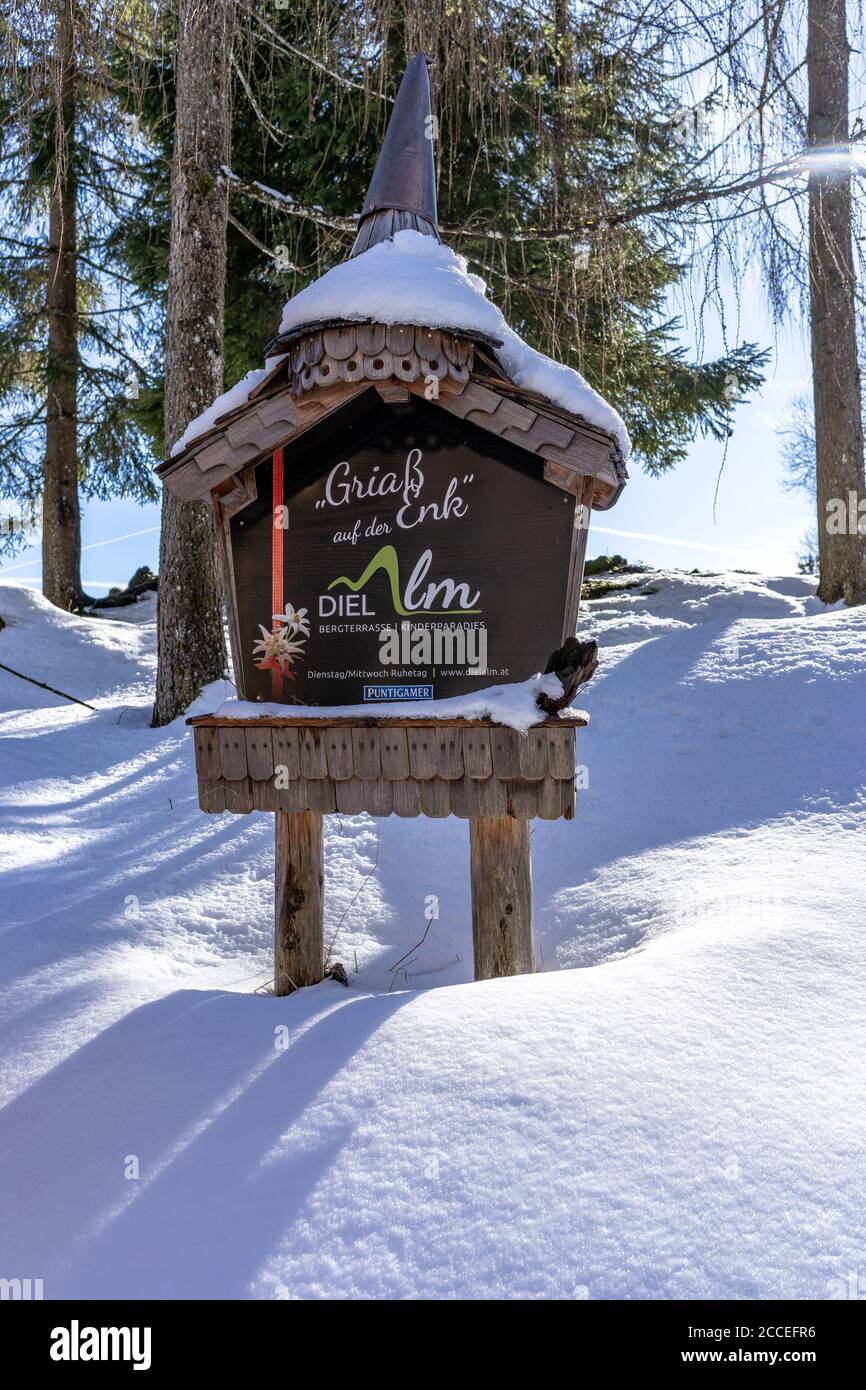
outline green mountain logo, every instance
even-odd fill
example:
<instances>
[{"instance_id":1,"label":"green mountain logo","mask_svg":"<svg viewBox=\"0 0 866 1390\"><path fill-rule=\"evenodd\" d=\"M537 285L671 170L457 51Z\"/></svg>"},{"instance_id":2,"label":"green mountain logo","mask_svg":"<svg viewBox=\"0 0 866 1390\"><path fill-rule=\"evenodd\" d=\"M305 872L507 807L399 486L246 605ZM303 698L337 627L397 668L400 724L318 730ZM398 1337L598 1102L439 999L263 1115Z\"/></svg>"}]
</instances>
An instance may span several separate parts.
<instances>
[{"instance_id":1,"label":"green mountain logo","mask_svg":"<svg viewBox=\"0 0 866 1390\"><path fill-rule=\"evenodd\" d=\"M426 607L426 603L414 609L406 608L400 581L399 558L393 545L389 544L381 547L371 559L358 579L354 580L344 575L336 578L327 585L329 591L340 584L357 594L380 569L388 576L392 604L396 614L405 617L417 616L419 611L432 616L445 616L451 614L477 614L481 612L481 608L465 607L435 609ZM437 584L430 583L426 590L426 602L432 602L440 589L444 589L450 602L461 589L467 603L477 601L477 592L474 600L469 600L467 585L457 584L449 578ZM410 590L425 576L432 557L429 550L422 555L409 581Z\"/></svg>"}]
</instances>

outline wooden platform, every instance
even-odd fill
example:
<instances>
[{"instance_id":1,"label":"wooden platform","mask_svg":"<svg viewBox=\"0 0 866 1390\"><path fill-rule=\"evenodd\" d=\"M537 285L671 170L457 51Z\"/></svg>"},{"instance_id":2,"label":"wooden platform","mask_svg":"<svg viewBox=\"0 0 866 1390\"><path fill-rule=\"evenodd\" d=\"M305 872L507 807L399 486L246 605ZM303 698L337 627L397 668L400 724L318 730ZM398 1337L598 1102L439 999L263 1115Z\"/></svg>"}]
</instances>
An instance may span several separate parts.
<instances>
[{"instance_id":1,"label":"wooden platform","mask_svg":"<svg viewBox=\"0 0 866 1390\"><path fill-rule=\"evenodd\" d=\"M224 719L206 715L193 718L200 807L209 813L275 811L413 816L510 817L519 820L573 818L575 805L575 731L585 720L552 717L521 735L510 728L481 720L430 720L360 717L327 720L300 715L254 719Z\"/></svg>"}]
</instances>

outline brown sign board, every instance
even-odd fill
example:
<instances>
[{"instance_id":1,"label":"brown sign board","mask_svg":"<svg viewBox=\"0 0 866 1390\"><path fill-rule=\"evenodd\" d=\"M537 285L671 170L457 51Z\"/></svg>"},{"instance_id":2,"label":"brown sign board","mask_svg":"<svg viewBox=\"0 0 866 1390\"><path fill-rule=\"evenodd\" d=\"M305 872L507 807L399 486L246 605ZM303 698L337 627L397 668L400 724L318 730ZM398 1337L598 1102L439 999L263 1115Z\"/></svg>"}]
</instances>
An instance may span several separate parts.
<instances>
[{"instance_id":1,"label":"brown sign board","mask_svg":"<svg viewBox=\"0 0 866 1390\"><path fill-rule=\"evenodd\" d=\"M542 480L542 460L418 398L387 404L372 390L256 466L256 499L230 518L230 538L244 694L250 700L333 706L396 700L439 698L473 692L486 685L523 680L540 670L562 639L575 525L575 497Z\"/></svg>"}]
</instances>

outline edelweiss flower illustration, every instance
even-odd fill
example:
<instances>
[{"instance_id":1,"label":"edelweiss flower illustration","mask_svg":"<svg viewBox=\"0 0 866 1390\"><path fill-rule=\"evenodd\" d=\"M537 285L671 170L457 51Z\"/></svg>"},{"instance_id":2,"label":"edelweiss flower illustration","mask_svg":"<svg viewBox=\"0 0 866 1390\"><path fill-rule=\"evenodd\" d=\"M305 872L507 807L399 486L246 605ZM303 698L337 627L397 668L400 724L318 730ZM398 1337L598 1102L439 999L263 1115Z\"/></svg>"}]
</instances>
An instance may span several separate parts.
<instances>
[{"instance_id":1,"label":"edelweiss flower illustration","mask_svg":"<svg viewBox=\"0 0 866 1390\"><path fill-rule=\"evenodd\" d=\"M291 603L287 603L283 613L273 615L273 622L283 625L289 630L289 635L294 637L298 631L308 637L310 633L309 621L307 617L308 609L295 610Z\"/></svg>"},{"instance_id":2,"label":"edelweiss flower illustration","mask_svg":"<svg viewBox=\"0 0 866 1390\"><path fill-rule=\"evenodd\" d=\"M260 624L261 639L255 642L253 648L253 658L258 670L272 670L275 681L278 674L293 681L295 677L291 669L294 659L305 657L304 640L310 636L310 626L306 609L295 610L294 605L287 601L284 612L273 614L273 631Z\"/></svg>"},{"instance_id":3,"label":"edelweiss flower illustration","mask_svg":"<svg viewBox=\"0 0 866 1390\"><path fill-rule=\"evenodd\" d=\"M303 656L304 652L303 642L292 642L288 628L282 628L271 632L260 624L261 639L254 643L253 654L256 666L263 670L267 669L278 670L290 679L294 679L291 668L293 658Z\"/></svg>"}]
</instances>

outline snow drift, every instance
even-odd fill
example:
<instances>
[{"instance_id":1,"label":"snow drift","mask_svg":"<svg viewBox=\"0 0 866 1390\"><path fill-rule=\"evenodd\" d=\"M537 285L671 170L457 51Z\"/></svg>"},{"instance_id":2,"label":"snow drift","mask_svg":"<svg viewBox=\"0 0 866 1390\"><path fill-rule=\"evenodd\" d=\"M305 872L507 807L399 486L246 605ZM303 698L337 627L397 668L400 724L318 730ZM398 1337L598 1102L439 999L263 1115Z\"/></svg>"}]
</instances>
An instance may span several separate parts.
<instances>
[{"instance_id":1,"label":"snow drift","mask_svg":"<svg viewBox=\"0 0 866 1390\"><path fill-rule=\"evenodd\" d=\"M7 1275L43 1277L46 1297L427 1297L704 1298L837 1297L863 1263L866 1070L863 847L866 824L866 611L824 611L806 579L665 573L630 576L582 611L581 633L601 642L600 675L580 694L593 720L576 738L588 779L573 822L537 823L533 833L538 975L472 985L467 836L464 823L328 818L326 937L351 974L349 991L331 982L286 1000L253 993L270 979L273 825L268 815L206 817L197 809L189 730L148 728L154 645L152 601L99 621L66 616L26 589L0 584L0 660L94 703L92 714L0 672L3 916L0 958L0 1266ZM215 708L231 689L209 689L196 711ZM430 895L439 910L422 946Z\"/></svg>"}]
</instances>

